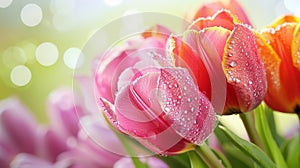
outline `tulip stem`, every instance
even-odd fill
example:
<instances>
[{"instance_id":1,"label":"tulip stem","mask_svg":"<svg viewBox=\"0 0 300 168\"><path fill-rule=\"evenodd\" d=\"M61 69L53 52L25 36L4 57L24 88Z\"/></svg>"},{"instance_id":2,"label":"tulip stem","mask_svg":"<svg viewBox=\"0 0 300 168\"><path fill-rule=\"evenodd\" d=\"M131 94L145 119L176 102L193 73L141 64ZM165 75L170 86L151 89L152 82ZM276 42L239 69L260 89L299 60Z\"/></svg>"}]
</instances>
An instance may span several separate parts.
<instances>
[{"instance_id":1,"label":"tulip stem","mask_svg":"<svg viewBox=\"0 0 300 168\"><path fill-rule=\"evenodd\" d=\"M204 142L195 149L196 152L210 168L224 168L224 165L222 164L222 160L218 159L216 155L213 152L209 146Z\"/></svg>"},{"instance_id":2,"label":"tulip stem","mask_svg":"<svg viewBox=\"0 0 300 168\"><path fill-rule=\"evenodd\" d=\"M254 111L252 111L245 113L241 113L239 114L242 121L244 125L248 135L251 142L255 144L263 150L264 150L264 148L261 141L257 131L255 127L255 122L252 116L250 115L253 115Z\"/></svg>"}]
</instances>

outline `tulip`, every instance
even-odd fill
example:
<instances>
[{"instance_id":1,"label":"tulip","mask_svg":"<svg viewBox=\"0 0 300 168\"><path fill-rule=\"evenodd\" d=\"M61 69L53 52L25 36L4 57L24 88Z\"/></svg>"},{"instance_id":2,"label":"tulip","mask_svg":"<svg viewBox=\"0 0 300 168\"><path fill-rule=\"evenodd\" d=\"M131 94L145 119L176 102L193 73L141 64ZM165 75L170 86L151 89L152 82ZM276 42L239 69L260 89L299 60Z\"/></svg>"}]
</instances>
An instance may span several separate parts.
<instances>
[{"instance_id":1,"label":"tulip","mask_svg":"<svg viewBox=\"0 0 300 168\"><path fill-rule=\"evenodd\" d=\"M287 15L277 20L273 25L269 26L261 31L258 35L259 46L262 59L267 72L268 88L267 93L264 100L268 106L274 110L289 113L300 113L300 39L300 18L293 16Z\"/></svg>"},{"instance_id":2,"label":"tulip","mask_svg":"<svg viewBox=\"0 0 300 168\"><path fill-rule=\"evenodd\" d=\"M202 17L208 17L213 15L220 10L225 9L230 11L240 20L244 23L250 25L252 25L251 24L247 15L243 8L238 2L237 0L217 0L219 1L204 4L199 8L194 17L193 20L195 20Z\"/></svg>"},{"instance_id":3,"label":"tulip","mask_svg":"<svg viewBox=\"0 0 300 168\"><path fill-rule=\"evenodd\" d=\"M148 165L149 168L168 168L168 165L167 165L161 160L157 158L153 157L149 157L147 158L140 158L141 162ZM123 167L130 168L134 168L134 164L132 162L131 158L125 157L122 158L115 163L113 168L125 168Z\"/></svg>"},{"instance_id":4,"label":"tulip","mask_svg":"<svg viewBox=\"0 0 300 168\"><path fill-rule=\"evenodd\" d=\"M95 76L96 94L99 98L99 104L104 110L105 115L112 125L119 131L132 137L152 151L159 154L168 155L180 153L194 148L195 144L200 144L210 135L214 127L215 119L214 112L210 103L203 93L200 92L193 79L186 69L174 67L172 58L165 54L164 47L164 41L160 38L152 36L140 41L135 41L135 47L130 47L118 53L120 55L106 55L99 64L99 68Z\"/></svg>"},{"instance_id":5,"label":"tulip","mask_svg":"<svg viewBox=\"0 0 300 168\"><path fill-rule=\"evenodd\" d=\"M225 106L224 108L217 112L221 114L228 114L246 112L251 110L258 106L263 99L267 89L266 76L264 67L259 54L254 31L248 26L242 23L229 11L225 10L221 10L211 17L205 18L199 18L193 22L189 29L184 33L183 37L170 37L168 44L173 56L178 54L176 63L180 66L187 67L194 76L201 91L205 93L208 98L212 100L212 90L218 87L211 88L215 82L212 82L210 73L213 72L218 80L226 77L227 91ZM219 64L223 64L220 72L215 70Z\"/></svg>"}]
</instances>

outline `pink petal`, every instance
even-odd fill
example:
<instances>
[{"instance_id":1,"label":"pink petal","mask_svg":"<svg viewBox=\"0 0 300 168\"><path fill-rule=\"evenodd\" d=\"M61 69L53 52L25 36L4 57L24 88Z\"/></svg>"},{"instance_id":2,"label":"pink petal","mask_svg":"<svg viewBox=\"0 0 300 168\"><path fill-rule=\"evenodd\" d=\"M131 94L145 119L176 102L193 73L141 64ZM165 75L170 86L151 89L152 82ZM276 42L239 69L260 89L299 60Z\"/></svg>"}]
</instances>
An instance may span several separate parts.
<instances>
[{"instance_id":1,"label":"pink petal","mask_svg":"<svg viewBox=\"0 0 300 168\"><path fill-rule=\"evenodd\" d=\"M38 128L37 122L26 108L16 99L11 99L7 99L0 102L0 129L4 132L0 132L0 140L4 143L9 145L18 152L36 153L36 144L38 136L37 132Z\"/></svg>"},{"instance_id":2,"label":"pink petal","mask_svg":"<svg viewBox=\"0 0 300 168\"><path fill-rule=\"evenodd\" d=\"M78 86L80 90L81 95L75 95L76 97L75 98L76 102L77 100L80 101L85 110L84 112L88 114L91 113L98 113L99 111L97 104L97 100L96 98L94 85L94 81L92 77L84 76L75 76Z\"/></svg>"},{"instance_id":3,"label":"pink petal","mask_svg":"<svg viewBox=\"0 0 300 168\"><path fill-rule=\"evenodd\" d=\"M12 168L53 168L53 164L50 162L46 160L44 160L34 155L23 153L19 153L11 163L10 166Z\"/></svg>"},{"instance_id":4,"label":"pink petal","mask_svg":"<svg viewBox=\"0 0 300 168\"><path fill-rule=\"evenodd\" d=\"M132 133L140 137L146 136L150 131L155 132L159 132L166 127L161 128L164 123L161 119L162 110L159 107L155 96L156 92L158 73L149 73L139 78L133 82L134 84L126 87L122 90L120 92L117 96L115 105L117 114L119 125L123 130L127 132Z\"/></svg>"},{"instance_id":5,"label":"pink petal","mask_svg":"<svg viewBox=\"0 0 300 168\"><path fill-rule=\"evenodd\" d=\"M79 119L80 116L84 115L83 107L77 103L75 101L74 95L72 90L68 88L60 88L50 93L49 97L48 106L48 114L50 119L51 125L55 131L56 130L62 137L74 136L77 136L78 129Z\"/></svg>"},{"instance_id":6,"label":"pink petal","mask_svg":"<svg viewBox=\"0 0 300 168\"><path fill-rule=\"evenodd\" d=\"M251 29L247 26L240 24L236 24L234 29L227 43L226 47L227 49L224 56L223 61L223 68L225 72L227 79L228 83L234 86L236 93L238 102L242 112L245 112L250 110L257 106L263 99L267 90L266 75L263 64L260 58L258 51L255 37Z\"/></svg>"},{"instance_id":7,"label":"pink petal","mask_svg":"<svg viewBox=\"0 0 300 168\"><path fill-rule=\"evenodd\" d=\"M70 166L67 167L78 168L86 167L93 168L99 168L97 167L109 168L121 157L104 149L93 141L84 133L80 135L80 139L72 145L72 147L68 150L60 154L58 158L58 162L68 162Z\"/></svg>"},{"instance_id":8,"label":"pink petal","mask_svg":"<svg viewBox=\"0 0 300 168\"><path fill-rule=\"evenodd\" d=\"M119 154L123 154L127 153L125 152L123 147L118 138L108 125L108 124L102 115L89 115L82 118L81 117L80 123L82 128L81 133L82 134L84 133L96 143L100 147L108 151Z\"/></svg>"},{"instance_id":9,"label":"pink petal","mask_svg":"<svg viewBox=\"0 0 300 168\"><path fill-rule=\"evenodd\" d=\"M41 156L52 162L56 161L58 155L67 150L68 150L67 141L69 139L63 138L57 134L58 133L53 130L49 129L44 131L42 135L43 135L39 143L39 148Z\"/></svg>"},{"instance_id":10,"label":"pink petal","mask_svg":"<svg viewBox=\"0 0 300 168\"><path fill-rule=\"evenodd\" d=\"M187 44L204 64L209 76L211 88L211 95L211 102L214 108L217 113L222 114L225 105L226 95L226 78L222 66L221 59L224 51L224 47L226 40L229 35L229 31L225 29L221 28L209 28L199 32L193 31L189 31L185 32L183 38L183 42ZM198 76L194 77L201 79L201 75L205 72L199 69ZM200 86L202 82L203 83L207 83L209 81L200 81Z\"/></svg>"},{"instance_id":11,"label":"pink petal","mask_svg":"<svg viewBox=\"0 0 300 168\"><path fill-rule=\"evenodd\" d=\"M215 114L213 109L209 101L204 94L199 91L192 78L189 74L188 70L184 69L165 68L161 70L159 82L159 90L162 107L166 115L166 120L168 120L175 131L180 135L189 141L193 143L198 144L202 143L212 132L214 128L215 120Z\"/></svg>"},{"instance_id":12,"label":"pink petal","mask_svg":"<svg viewBox=\"0 0 300 168\"><path fill-rule=\"evenodd\" d=\"M4 144L4 143L0 141L0 167L9 167L9 164L14 157L17 151L16 151L6 144Z\"/></svg>"}]
</instances>

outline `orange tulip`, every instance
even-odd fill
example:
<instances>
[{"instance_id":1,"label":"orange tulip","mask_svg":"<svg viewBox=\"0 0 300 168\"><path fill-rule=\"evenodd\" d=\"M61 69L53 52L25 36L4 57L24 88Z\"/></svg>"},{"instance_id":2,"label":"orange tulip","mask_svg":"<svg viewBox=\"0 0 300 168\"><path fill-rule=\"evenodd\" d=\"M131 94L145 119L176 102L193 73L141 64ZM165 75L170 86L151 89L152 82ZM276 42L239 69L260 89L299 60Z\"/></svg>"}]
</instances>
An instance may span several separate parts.
<instances>
[{"instance_id":1,"label":"orange tulip","mask_svg":"<svg viewBox=\"0 0 300 168\"><path fill-rule=\"evenodd\" d=\"M266 76L264 67L259 55L254 32L250 27L242 23L229 11L225 10L221 10L212 17L202 18L197 19L184 34L180 42L176 37L170 40L169 44L174 56L178 55L176 62L178 65L187 67L194 76L200 90L205 93L210 100L212 100L212 84L210 80L209 71L213 71L215 67L209 68L204 64L203 55L208 55L204 57L214 58L218 56L222 63L222 72L217 74L218 78L226 77L225 89L227 86L227 92L225 106L223 110L217 112L223 114L228 114L246 112L251 110L258 106L263 99L267 89ZM205 45L200 44L202 40L206 40ZM217 51L214 53L211 51L213 50Z\"/></svg>"},{"instance_id":2,"label":"orange tulip","mask_svg":"<svg viewBox=\"0 0 300 168\"><path fill-rule=\"evenodd\" d=\"M288 15L281 18L276 21L270 26L264 29L258 34L258 42L262 60L266 69L268 84L268 88L266 96L264 100L269 107L275 110L288 113L300 113L300 18L293 16Z\"/></svg>"},{"instance_id":3,"label":"orange tulip","mask_svg":"<svg viewBox=\"0 0 300 168\"><path fill-rule=\"evenodd\" d=\"M251 25L251 24L246 14L246 13L240 4L235 0L218 0L218 1L210 3L205 4L200 7L196 13L193 20L195 20L200 17L206 17L211 16L221 9L225 9L230 11L240 20L245 24Z\"/></svg>"}]
</instances>

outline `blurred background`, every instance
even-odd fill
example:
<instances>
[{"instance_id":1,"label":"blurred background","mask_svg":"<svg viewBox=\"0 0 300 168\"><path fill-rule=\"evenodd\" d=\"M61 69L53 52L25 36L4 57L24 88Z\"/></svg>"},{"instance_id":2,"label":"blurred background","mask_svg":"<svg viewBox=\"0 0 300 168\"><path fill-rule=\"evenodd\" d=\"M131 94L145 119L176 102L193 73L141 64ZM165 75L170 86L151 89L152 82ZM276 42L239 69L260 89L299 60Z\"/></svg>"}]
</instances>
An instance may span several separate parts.
<instances>
[{"instance_id":1,"label":"blurred background","mask_svg":"<svg viewBox=\"0 0 300 168\"><path fill-rule=\"evenodd\" d=\"M141 12L156 12L172 14L189 20L193 15L201 4L209 2L205 0L140 0L44 0L0 0L0 100L12 96L18 96L24 103L34 114L39 121L43 123L47 123L46 110L46 104L47 98L50 92L55 89L62 86L72 87L74 69L78 58L84 46L93 33L113 20L129 14ZM245 8L255 28L261 28L269 24L279 16L290 13L300 16L300 0L240 0L241 5ZM282 121L290 121L288 122L281 122L287 127L291 127L298 123L296 115L278 114L276 116ZM122 26L126 27L126 24L133 24L124 22Z\"/></svg>"}]
</instances>

